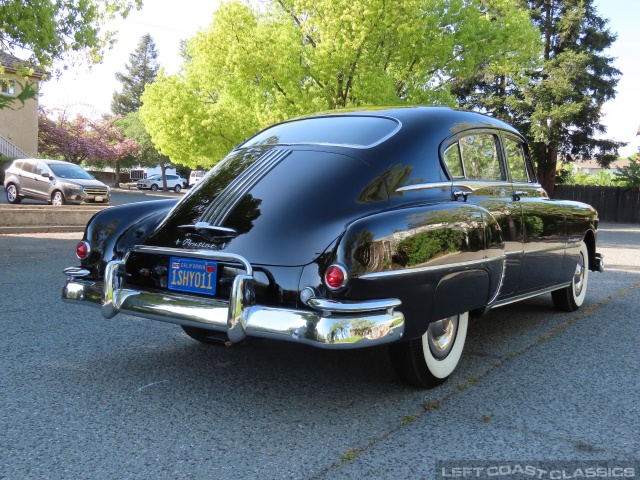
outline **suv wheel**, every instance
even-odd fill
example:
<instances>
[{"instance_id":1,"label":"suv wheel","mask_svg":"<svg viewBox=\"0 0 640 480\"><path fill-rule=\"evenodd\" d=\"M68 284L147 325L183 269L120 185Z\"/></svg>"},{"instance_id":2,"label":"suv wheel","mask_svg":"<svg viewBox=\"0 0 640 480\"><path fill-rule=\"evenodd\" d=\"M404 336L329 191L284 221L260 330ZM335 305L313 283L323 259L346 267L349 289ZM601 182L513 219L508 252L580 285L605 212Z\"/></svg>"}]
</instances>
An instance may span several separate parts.
<instances>
[{"instance_id":1,"label":"suv wheel","mask_svg":"<svg viewBox=\"0 0 640 480\"><path fill-rule=\"evenodd\" d=\"M23 198L19 196L19 193L17 187L13 184L9 184L6 188L6 193L7 201L11 204L17 204L21 203L22 199Z\"/></svg>"},{"instance_id":2,"label":"suv wheel","mask_svg":"<svg viewBox=\"0 0 640 480\"><path fill-rule=\"evenodd\" d=\"M64 196L61 191L57 190L52 193L52 194L50 203L55 206L60 206L65 204L66 202Z\"/></svg>"},{"instance_id":3,"label":"suv wheel","mask_svg":"<svg viewBox=\"0 0 640 480\"><path fill-rule=\"evenodd\" d=\"M155 192L156 191L158 190L158 185L156 184L152 184L150 188L150 190Z\"/></svg>"}]
</instances>

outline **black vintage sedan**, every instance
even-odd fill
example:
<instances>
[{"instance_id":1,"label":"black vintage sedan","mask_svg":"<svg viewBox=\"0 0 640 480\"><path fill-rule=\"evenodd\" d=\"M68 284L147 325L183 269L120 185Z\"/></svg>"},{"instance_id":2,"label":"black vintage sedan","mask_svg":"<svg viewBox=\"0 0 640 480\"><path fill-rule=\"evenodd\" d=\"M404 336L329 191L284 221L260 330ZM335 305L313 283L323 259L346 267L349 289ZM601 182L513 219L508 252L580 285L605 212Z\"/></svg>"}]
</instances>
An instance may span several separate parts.
<instances>
[{"instance_id":1,"label":"black vintage sedan","mask_svg":"<svg viewBox=\"0 0 640 480\"><path fill-rule=\"evenodd\" d=\"M81 266L65 269L68 278L62 291L63 300L99 306L106 319L121 313L179 324L190 337L203 342L241 342L247 335L296 342L316 347L343 349L388 344L392 361L400 377L415 386L430 387L443 382L454 370L462 354L469 318L481 316L491 309L548 292L559 310L573 311L585 301L589 271L603 271L602 255L596 253L598 214L591 206L575 202L551 200L537 182L524 138L509 125L477 113L437 107L411 107L334 112L287 121L261 131L236 148L181 199L139 203L107 209L92 218L76 251Z\"/></svg>"}]
</instances>

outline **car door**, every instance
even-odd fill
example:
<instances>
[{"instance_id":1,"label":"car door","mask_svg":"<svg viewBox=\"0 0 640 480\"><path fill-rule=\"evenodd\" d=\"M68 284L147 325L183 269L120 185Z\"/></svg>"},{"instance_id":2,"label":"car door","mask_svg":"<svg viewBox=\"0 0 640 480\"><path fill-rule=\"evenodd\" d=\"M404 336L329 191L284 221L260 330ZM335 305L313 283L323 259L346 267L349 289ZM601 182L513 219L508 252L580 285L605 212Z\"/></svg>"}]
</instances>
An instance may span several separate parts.
<instances>
[{"instance_id":1,"label":"car door","mask_svg":"<svg viewBox=\"0 0 640 480\"><path fill-rule=\"evenodd\" d=\"M480 130L476 131L468 131L461 135L454 137L443 153L443 157L453 181L452 186L452 195L459 201L464 201L478 205L488 210L500 226L506 259L502 286L499 296L505 296L516 291L519 279L521 265L523 237L522 214L519 203L513 199L511 186L508 181L506 171L501 158L500 136L498 131L490 130Z\"/></svg>"},{"instance_id":2,"label":"car door","mask_svg":"<svg viewBox=\"0 0 640 480\"><path fill-rule=\"evenodd\" d=\"M513 199L519 204L522 211L524 234L522 248L522 267L518 290L521 294L542 289L557 283L561 270L565 249L565 222L564 213L557 203L549 199L541 185L537 183L526 145L520 138L509 134L503 134L503 145L511 182Z\"/></svg>"},{"instance_id":3,"label":"car door","mask_svg":"<svg viewBox=\"0 0 640 480\"><path fill-rule=\"evenodd\" d=\"M51 181L51 172L47 165L41 162L36 162L34 166L33 187L33 195L46 200L50 199Z\"/></svg>"},{"instance_id":4,"label":"car door","mask_svg":"<svg viewBox=\"0 0 640 480\"><path fill-rule=\"evenodd\" d=\"M37 190L37 183L35 179L35 172L36 166L34 161L30 160L25 160L20 171L21 194L33 198L39 198L36 192Z\"/></svg>"}]
</instances>

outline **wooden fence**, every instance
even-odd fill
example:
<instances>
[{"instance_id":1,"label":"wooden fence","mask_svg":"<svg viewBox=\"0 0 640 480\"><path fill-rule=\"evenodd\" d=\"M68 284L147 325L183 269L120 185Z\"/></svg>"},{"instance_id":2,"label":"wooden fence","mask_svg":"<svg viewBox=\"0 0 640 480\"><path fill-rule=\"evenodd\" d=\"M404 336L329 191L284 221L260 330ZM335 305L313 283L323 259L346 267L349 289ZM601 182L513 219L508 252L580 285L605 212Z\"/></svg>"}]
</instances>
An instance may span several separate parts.
<instances>
[{"instance_id":1,"label":"wooden fence","mask_svg":"<svg viewBox=\"0 0 640 480\"><path fill-rule=\"evenodd\" d=\"M591 205L598 211L600 220L605 221L625 223L640 223L640 191L627 189L619 187L584 186L580 185L555 185L554 199L574 200L583 202Z\"/></svg>"}]
</instances>

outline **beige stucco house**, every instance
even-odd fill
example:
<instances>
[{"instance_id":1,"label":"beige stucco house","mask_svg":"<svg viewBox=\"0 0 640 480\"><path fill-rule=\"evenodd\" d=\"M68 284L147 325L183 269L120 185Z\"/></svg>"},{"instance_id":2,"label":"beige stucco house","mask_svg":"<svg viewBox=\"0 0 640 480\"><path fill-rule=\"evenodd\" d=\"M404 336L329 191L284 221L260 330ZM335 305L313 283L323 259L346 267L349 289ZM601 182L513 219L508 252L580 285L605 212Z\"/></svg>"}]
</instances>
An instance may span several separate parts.
<instances>
[{"instance_id":1,"label":"beige stucco house","mask_svg":"<svg viewBox=\"0 0 640 480\"><path fill-rule=\"evenodd\" d=\"M9 107L0 108L0 155L12 157L36 157L38 140L38 105L37 98L25 100L24 106L20 101L12 102ZM16 74L20 68L25 62L12 55L5 52L0 52L0 72L0 76L6 81L0 82L0 95L16 97L20 92L25 80ZM36 83L42 80L44 73L36 70L27 80Z\"/></svg>"},{"instance_id":2,"label":"beige stucco house","mask_svg":"<svg viewBox=\"0 0 640 480\"><path fill-rule=\"evenodd\" d=\"M601 166L594 160L583 161L575 162L573 165L573 170L574 174L581 173L596 175L602 171L613 175L619 172L621 168L626 167L630 164L630 160L619 159L613 162L606 168Z\"/></svg>"}]
</instances>

